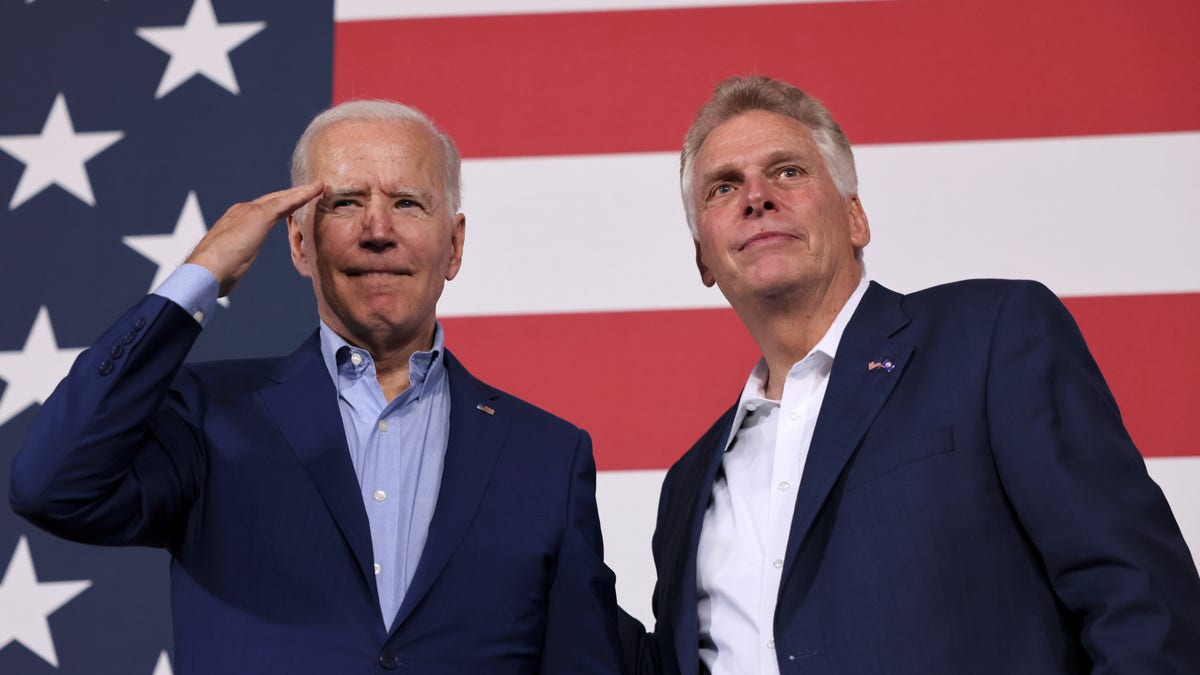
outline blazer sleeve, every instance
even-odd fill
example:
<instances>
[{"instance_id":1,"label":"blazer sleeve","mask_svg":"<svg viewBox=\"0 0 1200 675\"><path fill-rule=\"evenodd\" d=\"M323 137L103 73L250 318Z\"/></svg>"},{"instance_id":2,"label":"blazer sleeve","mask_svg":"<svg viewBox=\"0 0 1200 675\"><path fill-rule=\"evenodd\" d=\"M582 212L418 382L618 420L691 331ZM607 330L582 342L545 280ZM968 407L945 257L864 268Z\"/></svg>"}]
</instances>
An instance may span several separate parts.
<instances>
[{"instance_id":1,"label":"blazer sleeve","mask_svg":"<svg viewBox=\"0 0 1200 675\"><path fill-rule=\"evenodd\" d=\"M571 470L571 486L568 496L566 527L560 546L547 600L547 621L541 671L548 674L565 673L622 673L621 648L617 630L615 575L604 563L602 537L595 495L596 473L590 437L580 430Z\"/></svg>"},{"instance_id":2,"label":"blazer sleeve","mask_svg":"<svg viewBox=\"0 0 1200 675\"><path fill-rule=\"evenodd\" d=\"M618 607L618 619L625 671L633 675L659 675L665 672L662 660L659 639L670 639L669 635L648 632L642 622ZM670 503L669 492L672 476L669 471L661 489L655 529L652 537L651 548L655 565L656 581L651 598L652 613L657 618L662 617L662 608L666 602L663 597L671 581L664 578L664 560L665 514ZM663 626L655 626L655 631L663 631Z\"/></svg>"},{"instance_id":3,"label":"blazer sleeve","mask_svg":"<svg viewBox=\"0 0 1200 675\"><path fill-rule=\"evenodd\" d=\"M1200 581L1191 555L1163 495L1147 473L1143 459L1124 428L1117 406L1070 313L1048 289L1036 283L1021 283L1005 299L993 330L987 387L988 422L995 462L1011 503L1038 553L1058 598L1078 622L1081 643L1093 661L1095 673L1200 673Z\"/></svg>"},{"instance_id":4,"label":"blazer sleeve","mask_svg":"<svg viewBox=\"0 0 1200 675\"><path fill-rule=\"evenodd\" d=\"M39 411L11 468L10 500L14 511L54 534L84 543L168 546L203 481L203 463L196 425L186 422L186 410L196 408L189 399L186 373L179 376L184 385L174 391L170 388L201 328L183 309L159 296L150 295L125 314L73 363L73 367Z\"/></svg>"}]
</instances>

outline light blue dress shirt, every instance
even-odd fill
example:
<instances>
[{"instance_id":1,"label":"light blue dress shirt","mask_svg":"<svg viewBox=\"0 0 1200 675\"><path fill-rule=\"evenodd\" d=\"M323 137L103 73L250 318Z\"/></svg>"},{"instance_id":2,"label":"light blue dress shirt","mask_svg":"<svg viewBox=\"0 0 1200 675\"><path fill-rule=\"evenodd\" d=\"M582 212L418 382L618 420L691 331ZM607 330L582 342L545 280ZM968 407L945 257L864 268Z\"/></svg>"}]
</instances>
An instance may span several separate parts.
<instances>
[{"instance_id":1,"label":"light blue dress shirt","mask_svg":"<svg viewBox=\"0 0 1200 675\"><path fill-rule=\"evenodd\" d=\"M365 350L350 345L322 321L320 332L321 351L339 394L338 402L352 462L370 525L378 590L384 624L390 628L415 572L426 541L440 485L449 433L450 396L445 368L443 330L436 324L432 350L413 353L409 361L409 388L388 403L378 382L372 356Z\"/></svg>"},{"instance_id":2,"label":"light blue dress shirt","mask_svg":"<svg viewBox=\"0 0 1200 675\"><path fill-rule=\"evenodd\" d=\"M409 388L388 403L377 380L373 357L365 350L352 346L321 321L320 342L322 356L338 394L338 407L370 527L382 622L390 629L420 560L438 496L449 433L450 394L445 366L443 330L436 324L432 350L414 353L409 360ZM211 273L201 266L184 264L153 292L180 305L203 325L209 320L217 304L218 283Z\"/></svg>"}]
</instances>

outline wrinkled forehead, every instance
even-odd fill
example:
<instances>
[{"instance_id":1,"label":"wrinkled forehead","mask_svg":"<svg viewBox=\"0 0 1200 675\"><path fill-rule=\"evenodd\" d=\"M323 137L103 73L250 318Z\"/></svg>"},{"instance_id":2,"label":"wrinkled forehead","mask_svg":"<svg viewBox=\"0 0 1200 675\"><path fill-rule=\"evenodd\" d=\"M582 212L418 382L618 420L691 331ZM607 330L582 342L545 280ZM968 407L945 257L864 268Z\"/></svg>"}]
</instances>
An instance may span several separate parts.
<instances>
[{"instance_id":1,"label":"wrinkled forehead","mask_svg":"<svg viewBox=\"0 0 1200 675\"><path fill-rule=\"evenodd\" d=\"M419 123L405 120L343 120L331 124L315 135L308 151L309 179L324 179L332 174L341 175L363 172L386 172L406 175L409 181L421 174L440 189L445 168L439 142L432 132Z\"/></svg>"},{"instance_id":2,"label":"wrinkled forehead","mask_svg":"<svg viewBox=\"0 0 1200 675\"><path fill-rule=\"evenodd\" d=\"M793 118L773 112L755 110L738 114L715 126L709 133L699 147L692 164L693 177L698 178L715 170L724 170L730 166L750 163L767 162L782 156L804 156L819 155L819 149L812 132L805 124Z\"/></svg>"}]
</instances>

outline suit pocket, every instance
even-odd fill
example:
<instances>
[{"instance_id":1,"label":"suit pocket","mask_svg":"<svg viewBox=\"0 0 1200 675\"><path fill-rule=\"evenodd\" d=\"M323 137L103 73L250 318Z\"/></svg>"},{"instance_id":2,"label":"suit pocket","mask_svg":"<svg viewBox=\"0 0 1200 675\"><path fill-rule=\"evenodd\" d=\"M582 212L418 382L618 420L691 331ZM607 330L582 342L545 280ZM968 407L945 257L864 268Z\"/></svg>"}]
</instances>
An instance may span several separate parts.
<instances>
[{"instance_id":1,"label":"suit pocket","mask_svg":"<svg viewBox=\"0 0 1200 675\"><path fill-rule=\"evenodd\" d=\"M900 441L883 445L869 443L860 449L858 454L847 472L846 489L851 490L875 479L906 466L952 452L954 448L952 427L947 426L923 431L916 435Z\"/></svg>"}]
</instances>

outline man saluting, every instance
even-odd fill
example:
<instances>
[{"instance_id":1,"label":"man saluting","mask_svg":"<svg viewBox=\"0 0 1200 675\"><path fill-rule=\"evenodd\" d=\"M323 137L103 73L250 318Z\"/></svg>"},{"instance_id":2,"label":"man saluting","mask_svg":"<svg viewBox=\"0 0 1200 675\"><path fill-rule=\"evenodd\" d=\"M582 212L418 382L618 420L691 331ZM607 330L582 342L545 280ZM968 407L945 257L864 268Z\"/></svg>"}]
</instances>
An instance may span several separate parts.
<instances>
[{"instance_id":1,"label":"man saluting","mask_svg":"<svg viewBox=\"0 0 1200 675\"><path fill-rule=\"evenodd\" d=\"M52 532L81 542L162 546L171 552L177 673L362 673L396 670L417 673L611 673L619 671L613 576L604 565L594 493L595 471L589 437L582 430L474 379L447 350L435 310L445 282L454 278L461 264L466 221L459 208L460 163L453 142L413 108L386 102L350 102L328 110L314 120L295 147L292 188L232 208L218 221L175 275L121 318L79 360L36 418L12 469L13 509ZM321 326L297 351L284 358L182 365L219 295L230 293L254 260L271 226L285 216L294 266L313 282Z\"/></svg>"}]
</instances>

